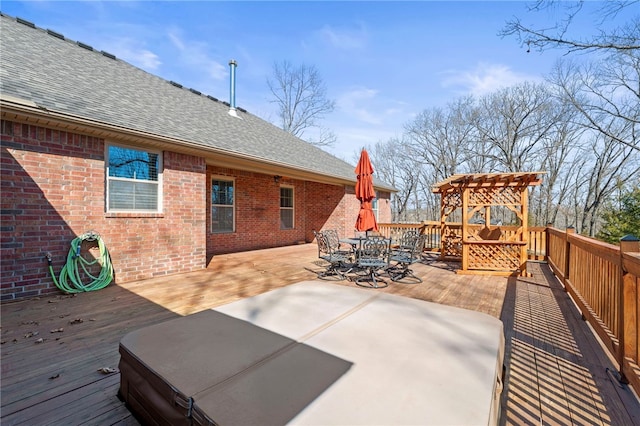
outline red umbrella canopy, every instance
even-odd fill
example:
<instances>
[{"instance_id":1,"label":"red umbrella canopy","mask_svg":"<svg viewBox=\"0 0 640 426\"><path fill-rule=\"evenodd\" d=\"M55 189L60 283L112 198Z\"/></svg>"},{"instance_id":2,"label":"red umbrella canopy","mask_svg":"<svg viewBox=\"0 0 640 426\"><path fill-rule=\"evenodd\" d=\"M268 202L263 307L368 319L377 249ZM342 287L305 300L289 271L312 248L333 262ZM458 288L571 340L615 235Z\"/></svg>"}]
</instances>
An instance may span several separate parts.
<instances>
[{"instance_id":1,"label":"red umbrella canopy","mask_svg":"<svg viewBox=\"0 0 640 426\"><path fill-rule=\"evenodd\" d=\"M359 231L378 230L377 222L371 206L371 202L375 196L375 192L372 175L374 171L369 158L368 152L363 149L361 153L360 159L356 167L355 172L357 176L357 182L355 188L355 196L361 201L361 205L355 227Z\"/></svg>"},{"instance_id":2,"label":"red umbrella canopy","mask_svg":"<svg viewBox=\"0 0 640 426\"><path fill-rule=\"evenodd\" d=\"M375 191L373 185L373 180L372 175L374 171L367 151L363 149L358 163L355 170L357 177L357 182L355 188L355 194L358 199L362 201L369 201L375 197Z\"/></svg>"}]
</instances>

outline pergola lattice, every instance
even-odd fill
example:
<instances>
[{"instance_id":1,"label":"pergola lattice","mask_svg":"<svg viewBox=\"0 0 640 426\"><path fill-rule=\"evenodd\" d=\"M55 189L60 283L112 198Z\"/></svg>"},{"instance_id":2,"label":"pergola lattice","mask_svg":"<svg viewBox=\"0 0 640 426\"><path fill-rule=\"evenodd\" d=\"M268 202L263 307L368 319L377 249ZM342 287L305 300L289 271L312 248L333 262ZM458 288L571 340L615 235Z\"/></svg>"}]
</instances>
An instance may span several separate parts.
<instances>
[{"instance_id":1,"label":"pergola lattice","mask_svg":"<svg viewBox=\"0 0 640 426\"><path fill-rule=\"evenodd\" d=\"M458 174L434 185L433 192L441 194L441 258L461 259L462 267L456 273L471 274L519 275L527 275L526 269L528 236L528 187L541 184L541 172L526 172L522 173ZM458 219L457 223L451 219Z\"/></svg>"}]
</instances>

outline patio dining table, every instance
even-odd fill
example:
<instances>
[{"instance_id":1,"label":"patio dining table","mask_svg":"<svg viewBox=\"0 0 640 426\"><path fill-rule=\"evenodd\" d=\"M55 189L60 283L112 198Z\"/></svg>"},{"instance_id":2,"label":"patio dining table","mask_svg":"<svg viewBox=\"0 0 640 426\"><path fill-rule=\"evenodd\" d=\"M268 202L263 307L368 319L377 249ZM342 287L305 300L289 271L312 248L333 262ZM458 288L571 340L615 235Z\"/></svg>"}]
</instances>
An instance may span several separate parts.
<instances>
[{"instance_id":1,"label":"patio dining table","mask_svg":"<svg viewBox=\"0 0 640 426\"><path fill-rule=\"evenodd\" d=\"M350 237L348 238L343 238L339 240L341 244L342 243L351 245L352 248L354 252L356 251L363 241L367 239L367 237Z\"/></svg>"},{"instance_id":2,"label":"patio dining table","mask_svg":"<svg viewBox=\"0 0 640 426\"><path fill-rule=\"evenodd\" d=\"M353 237L343 238L339 240L342 243L351 245L352 249L356 256L356 258L359 251L361 247L363 242L367 240L370 237L362 236L355 236ZM387 238L383 238L387 243L391 243L391 239Z\"/></svg>"}]
</instances>

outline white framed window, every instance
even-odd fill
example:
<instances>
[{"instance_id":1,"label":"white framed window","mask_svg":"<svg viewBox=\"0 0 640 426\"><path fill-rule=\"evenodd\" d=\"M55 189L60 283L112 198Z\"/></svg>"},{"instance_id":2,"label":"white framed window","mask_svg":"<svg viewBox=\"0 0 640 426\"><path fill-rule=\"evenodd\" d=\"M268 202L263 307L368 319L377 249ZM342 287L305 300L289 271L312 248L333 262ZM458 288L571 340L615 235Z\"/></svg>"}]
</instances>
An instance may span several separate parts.
<instances>
[{"instance_id":1,"label":"white framed window","mask_svg":"<svg viewBox=\"0 0 640 426\"><path fill-rule=\"evenodd\" d=\"M372 200L371 204L372 206L372 210L374 214L376 221L379 219L378 212L379 212L378 208L378 204L377 191L376 193L376 197Z\"/></svg>"},{"instance_id":2,"label":"white framed window","mask_svg":"<svg viewBox=\"0 0 640 426\"><path fill-rule=\"evenodd\" d=\"M230 233L235 231L235 184L234 179L213 177L212 181L211 196L211 233Z\"/></svg>"},{"instance_id":3,"label":"white framed window","mask_svg":"<svg viewBox=\"0 0 640 426\"><path fill-rule=\"evenodd\" d=\"M110 144L106 148L106 158L105 162L107 181L107 212L150 212L157 213L161 212L162 200L162 156L161 152Z\"/></svg>"},{"instance_id":4,"label":"white framed window","mask_svg":"<svg viewBox=\"0 0 640 426\"><path fill-rule=\"evenodd\" d=\"M282 186L280 189L280 229L294 229L294 188L290 187Z\"/></svg>"}]
</instances>

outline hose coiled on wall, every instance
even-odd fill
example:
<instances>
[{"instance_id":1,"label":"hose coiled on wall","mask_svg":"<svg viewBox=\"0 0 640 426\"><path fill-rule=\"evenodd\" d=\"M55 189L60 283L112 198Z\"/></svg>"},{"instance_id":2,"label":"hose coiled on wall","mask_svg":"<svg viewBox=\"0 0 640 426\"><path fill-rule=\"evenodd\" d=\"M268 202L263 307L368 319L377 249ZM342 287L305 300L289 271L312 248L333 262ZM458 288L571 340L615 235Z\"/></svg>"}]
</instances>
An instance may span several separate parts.
<instances>
[{"instance_id":1,"label":"hose coiled on wall","mask_svg":"<svg viewBox=\"0 0 640 426\"><path fill-rule=\"evenodd\" d=\"M67 293L75 293L99 290L107 286L113 279L113 268L108 250L99 234L93 231L89 231L71 241L71 246L67 256L67 260L61 271L59 280L57 279L53 270L52 263L51 254L47 253L46 257L49 264L49 270L55 284L59 289ZM81 249L83 241L96 242L99 249L99 256L93 260L88 260L81 256ZM96 276L92 274L88 269L97 263L101 266L100 273ZM91 282L84 284L82 279L83 275L91 279Z\"/></svg>"}]
</instances>

